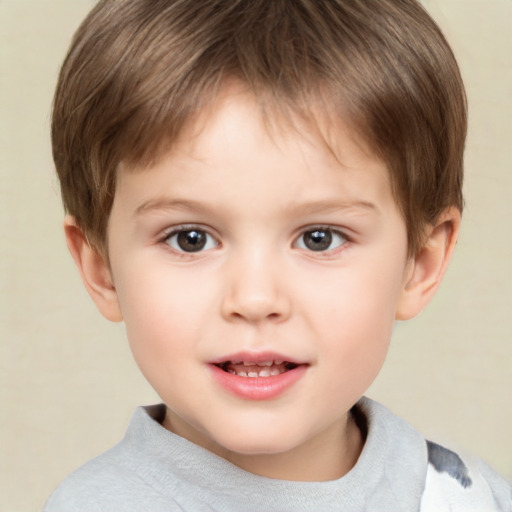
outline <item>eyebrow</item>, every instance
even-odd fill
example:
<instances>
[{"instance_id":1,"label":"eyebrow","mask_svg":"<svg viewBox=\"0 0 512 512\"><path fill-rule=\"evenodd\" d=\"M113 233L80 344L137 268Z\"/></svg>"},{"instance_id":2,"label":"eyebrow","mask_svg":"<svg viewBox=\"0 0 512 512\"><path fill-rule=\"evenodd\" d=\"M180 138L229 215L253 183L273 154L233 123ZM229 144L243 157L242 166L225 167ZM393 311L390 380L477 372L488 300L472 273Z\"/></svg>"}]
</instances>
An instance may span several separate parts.
<instances>
[{"instance_id":1,"label":"eyebrow","mask_svg":"<svg viewBox=\"0 0 512 512\"><path fill-rule=\"evenodd\" d=\"M162 210L162 211L173 210L184 210L206 212L210 210L205 205L200 202L193 200L162 198L156 198L144 202L136 208L134 214L135 216L142 215L148 212Z\"/></svg>"},{"instance_id":2,"label":"eyebrow","mask_svg":"<svg viewBox=\"0 0 512 512\"><path fill-rule=\"evenodd\" d=\"M296 211L302 214L326 213L344 210L361 210L370 213L378 213L379 209L377 205L369 201L360 200L350 201L322 200L315 201L300 203L295 206Z\"/></svg>"},{"instance_id":3,"label":"eyebrow","mask_svg":"<svg viewBox=\"0 0 512 512\"><path fill-rule=\"evenodd\" d=\"M291 210L299 214L305 214L326 213L344 210L359 210L370 213L378 213L379 209L376 204L365 200L347 201L325 200L318 200L301 203L292 204ZM211 208L199 201L187 199L173 199L164 197L147 200L137 207L134 213L135 216L143 215L152 211L157 211L180 210L207 213L211 212Z\"/></svg>"}]
</instances>

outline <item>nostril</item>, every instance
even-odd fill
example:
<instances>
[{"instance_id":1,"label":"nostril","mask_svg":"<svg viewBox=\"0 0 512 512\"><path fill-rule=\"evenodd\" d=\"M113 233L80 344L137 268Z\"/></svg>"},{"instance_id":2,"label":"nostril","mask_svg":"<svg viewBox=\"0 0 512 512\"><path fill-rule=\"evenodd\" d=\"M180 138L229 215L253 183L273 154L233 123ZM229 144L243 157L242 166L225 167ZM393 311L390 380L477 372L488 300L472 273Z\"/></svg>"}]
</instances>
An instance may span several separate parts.
<instances>
[{"instance_id":1,"label":"nostril","mask_svg":"<svg viewBox=\"0 0 512 512\"><path fill-rule=\"evenodd\" d=\"M234 311L230 314L232 318L238 320L243 320L251 322L257 322L265 320L270 321L279 321L283 316L283 314L278 312L272 312L268 313L264 311L256 309L248 309L241 311Z\"/></svg>"},{"instance_id":2,"label":"nostril","mask_svg":"<svg viewBox=\"0 0 512 512\"><path fill-rule=\"evenodd\" d=\"M237 281L228 288L221 304L222 312L222 316L229 321L244 321L253 323L255 322L268 321L277 322L282 320L289 316L291 305L290 299L285 291L273 283L271 287L269 283L256 281L256 276L252 276L255 278L250 283Z\"/></svg>"}]
</instances>

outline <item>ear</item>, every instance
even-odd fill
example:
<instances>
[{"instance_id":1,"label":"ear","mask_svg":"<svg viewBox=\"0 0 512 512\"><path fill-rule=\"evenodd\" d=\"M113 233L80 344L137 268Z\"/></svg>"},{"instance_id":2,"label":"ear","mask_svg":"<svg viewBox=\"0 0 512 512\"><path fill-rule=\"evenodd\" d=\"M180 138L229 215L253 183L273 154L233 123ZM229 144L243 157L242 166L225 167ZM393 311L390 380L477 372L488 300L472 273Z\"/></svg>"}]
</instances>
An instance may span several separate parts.
<instances>
[{"instance_id":1,"label":"ear","mask_svg":"<svg viewBox=\"0 0 512 512\"><path fill-rule=\"evenodd\" d=\"M397 307L396 320L407 320L417 315L428 303L435 294L441 282L449 263L458 238L461 217L459 209L449 208L442 213L435 225L427 227L427 240L417 255L410 260L407 266L401 296Z\"/></svg>"},{"instance_id":2,"label":"ear","mask_svg":"<svg viewBox=\"0 0 512 512\"><path fill-rule=\"evenodd\" d=\"M90 245L86 237L72 216L66 216L64 222L64 228L67 245L73 259L79 271L85 287L99 310L108 320L116 322L123 320L120 308L116 291L109 266L104 257L99 254L99 252Z\"/></svg>"}]
</instances>

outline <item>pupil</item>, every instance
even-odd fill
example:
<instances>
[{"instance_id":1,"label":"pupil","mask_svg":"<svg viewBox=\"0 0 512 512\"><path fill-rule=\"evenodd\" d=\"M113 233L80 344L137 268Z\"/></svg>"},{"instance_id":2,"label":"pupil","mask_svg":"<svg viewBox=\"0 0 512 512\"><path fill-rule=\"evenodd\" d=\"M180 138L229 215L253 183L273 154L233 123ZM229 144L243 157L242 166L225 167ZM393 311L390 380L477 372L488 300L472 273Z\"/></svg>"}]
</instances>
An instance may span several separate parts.
<instances>
[{"instance_id":1,"label":"pupil","mask_svg":"<svg viewBox=\"0 0 512 512\"><path fill-rule=\"evenodd\" d=\"M329 231L325 230L314 230L304 234L304 242L306 246L311 250L316 251L322 251L328 249L332 242L332 235Z\"/></svg>"},{"instance_id":2,"label":"pupil","mask_svg":"<svg viewBox=\"0 0 512 512\"><path fill-rule=\"evenodd\" d=\"M187 252L196 252L201 250L205 246L206 242L206 237L204 233L200 231L193 230L191 231L183 231L178 234L177 241L181 249Z\"/></svg>"}]
</instances>

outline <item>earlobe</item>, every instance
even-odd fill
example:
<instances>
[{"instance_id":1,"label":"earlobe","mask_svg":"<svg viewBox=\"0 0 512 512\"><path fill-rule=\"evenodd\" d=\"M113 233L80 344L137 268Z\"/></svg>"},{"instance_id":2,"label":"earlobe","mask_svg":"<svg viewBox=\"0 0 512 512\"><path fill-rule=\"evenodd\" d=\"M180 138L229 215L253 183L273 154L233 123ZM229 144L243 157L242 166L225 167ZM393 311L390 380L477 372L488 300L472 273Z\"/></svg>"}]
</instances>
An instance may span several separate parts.
<instances>
[{"instance_id":1,"label":"earlobe","mask_svg":"<svg viewBox=\"0 0 512 512\"><path fill-rule=\"evenodd\" d=\"M407 320L417 315L428 303L435 294L441 282L450 261L459 234L461 217L458 208L449 208L442 213L435 225L428 227L426 242L417 255L410 260L406 269L401 296L397 307L396 320Z\"/></svg>"},{"instance_id":2,"label":"earlobe","mask_svg":"<svg viewBox=\"0 0 512 512\"><path fill-rule=\"evenodd\" d=\"M68 248L75 263L79 271L85 287L101 313L109 320L115 322L122 321L122 314L119 305L117 294L109 267L104 258L89 243L85 235L72 216L66 216L64 223L65 236Z\"/></svg>"}]
</instances>

